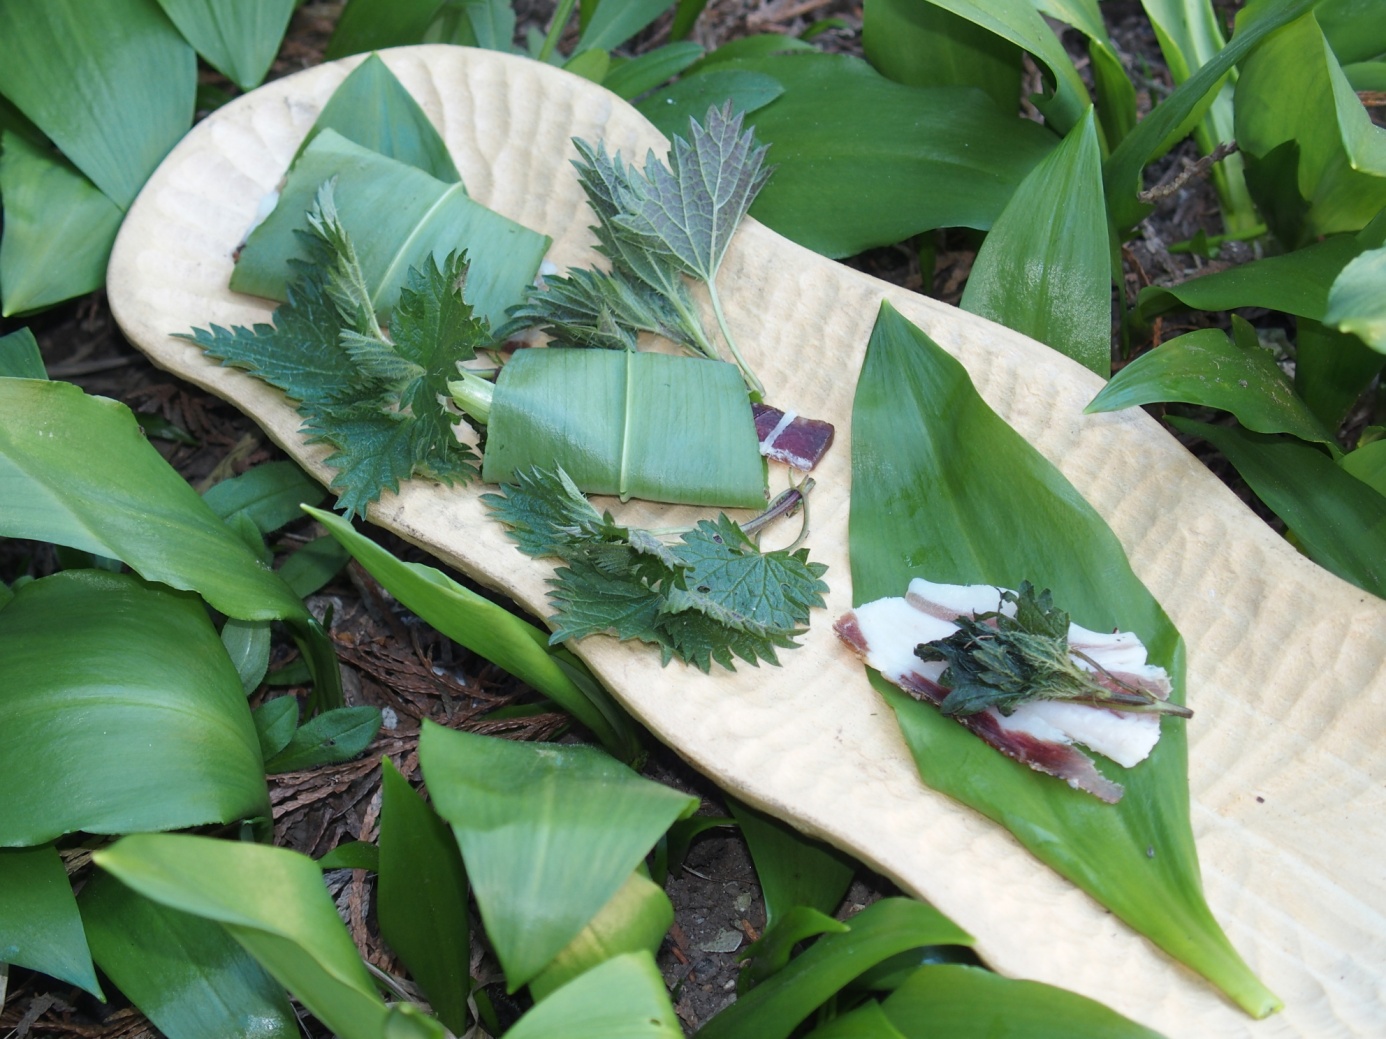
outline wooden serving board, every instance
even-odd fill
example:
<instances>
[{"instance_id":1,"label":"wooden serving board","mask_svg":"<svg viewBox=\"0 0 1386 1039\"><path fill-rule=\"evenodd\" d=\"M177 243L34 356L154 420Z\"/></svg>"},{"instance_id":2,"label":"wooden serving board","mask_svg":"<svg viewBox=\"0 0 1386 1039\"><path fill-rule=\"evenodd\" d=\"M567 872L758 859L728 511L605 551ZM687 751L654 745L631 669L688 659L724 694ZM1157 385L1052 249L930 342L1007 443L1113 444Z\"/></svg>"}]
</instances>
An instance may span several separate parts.
<instances>
[{"instance_id":1,"label":"wooden serving board","mask_svg":"<svg viewBox=\"0 0 1386 1039\"><path fill-rule=\"evenodd\" d=\"M719 281L729 319L773 399L837 424L837 442L815 474L810 547L829 569L830 596L800 649L782 654L783 666L704 674L676 663L664 669L649 648L593 637L573 647L649 730L731 793L851 853L943 911L977 937L979 953L998 971L1079 991L1175 1038L1386 1036L1386 605L1300 557L1146 414L1082 415L1102 380L1056 352L1003 327L840 266L748 220L730 247ZM871 690L859 661L832 635L831 620L852 605L848 560L851 401L868 337L883 298L964 363L987 402L1056 465L1111 524L1141 577L1185 636L1189 647L1190 767L1193 820L1210 907L1250 965L1287 1004L1283 1012L1257 1023L1022 849L1005 830L922 785L890 711ZM158 365L238 405L307 470L327 482L323 449L303 444L296 412L275 389L215 363L170 333L269 320L269 304L228 291L233 251L328 97L360 58L304 70L231 103L194 128L157 170L129 212L111 258L107 290L124 333ZM635 109L596 85L533 61L477 50L428 45L385 52L383 58L438 126L473 197L552 238L558 267L594 262L589 213L570 164L576 135L638 160L668 143ZM478 487L449 489L416 480L372 509L369 518L544 617L550 566L521 556L478 502ZM638 505L624 515L636 524L680 522L678 509Z\"/></svg>"}]
</instances>

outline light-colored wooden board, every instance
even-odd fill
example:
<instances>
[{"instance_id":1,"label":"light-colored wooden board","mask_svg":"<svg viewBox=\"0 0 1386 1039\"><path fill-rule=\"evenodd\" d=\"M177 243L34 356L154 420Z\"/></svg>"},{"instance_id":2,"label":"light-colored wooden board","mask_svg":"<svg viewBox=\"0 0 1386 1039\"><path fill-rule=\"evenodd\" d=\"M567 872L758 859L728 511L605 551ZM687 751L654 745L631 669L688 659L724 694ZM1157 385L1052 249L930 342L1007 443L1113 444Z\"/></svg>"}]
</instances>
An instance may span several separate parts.
<instances>
[{"instance_id":1,"label":"light-colored wooden board","mask_svg":"<svg viewBox=\"0 0 1386 1039\"><path fill-rule=\"evenodd\" d=\"M664 741L727 790L852 853L946 913L977 937L979 951L995 969L1079 991L1175 1038L1386 1036L1386 604L1322 571L1290 548L1145 414L1082 415L1102 381L1063 356L1000 326L845 268L748 221L732 243L719 280L730 322L774 400L837 424L838 440L816 473L811 553L829 566L829 605L783 665L707 676L677 663L663 669L648 648L596 636L574 646L625 705ZM851 400L869 332L884 298L965 364L986 401L1057 466L1112 525L1138 573L1183 633L1189 646L1190 778L1194 825L1209 903L1239 951L1286 1004L1285 1011L1257 1023L1023 850L1002 828L922 786L889 711L869 687L858 660L831 635L831 619L852 605L847 550ZM349 59L282 79L228 105L197 126L156 171L129 213L111 258L110 303L125 334L160 366L238 405L310 472L325 480L324 451L302 443L296 413L274 389L214 363L172 333L268 320L270 305L228 291L233 251L325 101L358 59ZM667 143L635 110L598 86L536 62L488 52L433 46L386 51L384 58L440 128L472 195L513 219L551 235L557 265L593 262L591 219L570 165L572 136L597 140L633 159ZM523 558L479 505L477 487L450 489L415 481L371 510L370 518L544 617L548 565ZM630 521L678 522L679 510L634 505Z\"/></svg>"}]
</instances>

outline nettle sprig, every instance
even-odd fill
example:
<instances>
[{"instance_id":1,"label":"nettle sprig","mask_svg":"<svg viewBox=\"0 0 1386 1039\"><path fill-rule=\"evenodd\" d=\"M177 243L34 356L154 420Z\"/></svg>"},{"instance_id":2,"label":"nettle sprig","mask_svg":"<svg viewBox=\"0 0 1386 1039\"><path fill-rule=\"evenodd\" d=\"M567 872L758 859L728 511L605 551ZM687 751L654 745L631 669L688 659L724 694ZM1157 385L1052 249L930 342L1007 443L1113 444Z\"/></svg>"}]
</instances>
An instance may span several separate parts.
<instances>
[{"instance_id":1,"label":"nettle sprig","mask_svg":"<svg viewBox=\"0 0 1386 1039\"><path fill-rule=\"evenodd\" d=\"M763 397L764 387L746 363L728 326L716 285L716 275L735 230L774 169L763 164L768 148L755 145L754 130L741 132L743 117L728 104L710 109L703 125L691 119L689 140L675 137L668 167L650 152L641 172L606 153L604 145L575 140L581 159L574 164L597 221L598 250L612 262L610 272L570 269L566 276L546 278L547 290L530 290L522 303L510 311L513 319L501 332L536 326L568 345L633 349L639 332L653 332L713 360L721 357L698 316L685 277L705 283L721 335L755 400Z\"/></svg>"},{"instance_id":2,"label":"nettle sprig","mask_svg":"<svg viewBox=\"0 0 1386 1039\"><path fill-rule=\"evenodd\" d=\"M944 661L948 664L939 681L949 692L938 708L949 716L968 716L992 707L1007 715L1026 702L1038 700L1064 700L1131 712L1162 713L1191 718L1193 712L1118 677L1069 644L1070 614L1054 606L1050 590L1037 593L1028 580L1015 592L1003 589L997 611L956 618L957 631L947 637L917 646L915 654L925 662ZM1014 616L1007 616L1001 609L1007 603L1015 605Z\"/></svg>"}]
</instances>

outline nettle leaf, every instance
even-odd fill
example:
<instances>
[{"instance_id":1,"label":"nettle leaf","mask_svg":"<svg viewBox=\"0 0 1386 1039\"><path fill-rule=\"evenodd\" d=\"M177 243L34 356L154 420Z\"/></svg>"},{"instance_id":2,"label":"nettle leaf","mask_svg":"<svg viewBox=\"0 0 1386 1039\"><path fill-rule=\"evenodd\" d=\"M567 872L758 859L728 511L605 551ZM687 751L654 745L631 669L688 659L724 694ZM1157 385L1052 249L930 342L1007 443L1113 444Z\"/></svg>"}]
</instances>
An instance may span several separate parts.
<instances>
[{"instance_id":1,"label":"nettle leaf","mask_svg":"<svg viewBox=\"0 0 1386 1039\"><path fill-rule=\"evenodd\" d=\"M733 115L730 103L720 109L710 109L704 127L690 120L690 140L674 137L673 170L658 162L647 162L637 187L638 197L624 199L629 211L616 217L618 232L675 261L689 273L709 282L713 281L735 229L772 171L763 165L767 147L754 147L754 131L741 132L743 115Z\"/></svg>"},{"instance_id":2,"label":"nettle leaf","mask_svg":"<svg viewBox=\"0 0 1386 1039\"><path fill-rule=\"evenodd\" d=\"M596 634L610 634L622 641L638 640L662 646L671 654L674 645L658 627L659 613L664 601L663 595L632 574L611 574L589 562L576 561L569 566L557 569L552 584L551 602L558 612L548 620L556 626L551 641L555 643Z\"/></svg>"},{"instance_id":3,"label":"nettle leaf","mask_svg":"<svg viewBox=\"0 0 1386 1039\"><path fill-rule=\"evenodd\" d=\"M610 515L598 513L563 469L559 468L552 473L534 469L517 471L515 482L505 493L483 495L482 500L495 518L510 528L509 535L527 555L534 557L561 556L563 547L577 545L584 538L615 541L626 534L625 528L617 526Z\"/></svg>"},{"instance_id":4,"label":"nettle leaf","mask_svg":"<svg viewBox=\"0 0 1386 1039\"><path fill-rule=\"evenodd\" d=\"M546 288L529 290L524 301L508 311L514 323L522 327L538 327L560 343L582 347L636 350L638 332L650 332L695 350L699 349L682 318L670 301L648 285L619 269L609 272L570 267L567 276L545 278ZM496 332L499 339L511 327L510 323Z\"/></svg>"},{"instance_id":5,"label":"nettle leaf","mask_svg":"<svg viewBox=\"0 0 1386 1039\"><path fill-rule=\"evenodd\" d=\"M414 447L405 416L371 407L338 411L325 410L307 412L302 430L311 442L328 442L339 449L326 459L326 464L337 470L329 486L339 495L337 504L348 516L364 514L367 507L384 489L397 494L400 482L412 474L415 461Z\"/></svg>"}]
</instances>

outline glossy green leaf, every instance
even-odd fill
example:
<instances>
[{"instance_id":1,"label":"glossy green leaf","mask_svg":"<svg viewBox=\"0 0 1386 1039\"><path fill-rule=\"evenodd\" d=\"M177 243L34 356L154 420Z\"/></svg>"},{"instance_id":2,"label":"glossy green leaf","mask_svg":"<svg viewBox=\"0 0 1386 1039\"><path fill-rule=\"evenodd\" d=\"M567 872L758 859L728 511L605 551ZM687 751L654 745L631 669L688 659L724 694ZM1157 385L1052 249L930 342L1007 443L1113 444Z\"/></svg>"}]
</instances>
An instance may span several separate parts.
<instances>
[{"instance_id":1,"label":"glossy green leaf","mask_svg":"<svg viewBox=\"0 0 1386 1039\"><path fill-rule=\"evenodd\" d=\"M576 50L580 52L588 49L609 50L616 48L647 27L666 10L674 4L674 0L601 0L591 17L583 26Z\"/></svg>"},{"instance_id":2,"label":"glossy green leaf","mask_svg":"<svg viewBox=\"0 0 1386 1039\"><path fill-rule=\"evenodd\" d=\"M322 856L318 861L319 867L324 870L345 868L352 869L362 869L372 872L379 872L379 847L375 844L363 841L350 841L338 846Z\"/></svg>"},{"instance_id":3,"label":"glossy green leaf","mask_svg":"<svg viewBox=\"0 0 1386 1039\"><path fill-rule=\"evenodd\" d=\"M291 461L279 461L258 465L241 475L224 480L207 489L202 495L203 499L219 517L228 522L237 515L247 515L262 534L268 534L301 517L300 502L317 506L326 496L326 491Z\"/></svg>"},{"instance_id":4,"label":"glossy green leaf","mask_svg":"<svg viewBox=\"0 0 1386 1039\"><path fill-rule=\"evenodd\" d=\"M990 227L1024 175L1054 146L1054 136L1042 128L1001 110L978 92L957 88L917 88L889 81L861 60L844 56L803 53L742 58L723 57L724 47L701 64L708 69L738 68L765 73L785 87L785 94L748 116L760 140L770 145L769 161L778 167L749 212L788 238L830 257L847 256L941 226Z\"/></svg>"},{"instance_id":5,"label":"glossy green leaf","mask_svg":"<svg viewBox=\"0 0 1386 1039\"><path fill-rule=\"evenodd\" d=\"M600 50L585 50L578 53L563 63L564 70L595 83L601 83L610 68L611 59L608 52Z\"/></svg>"},{"instance_id":6,"label":"glossy green leaf","mask_svg":"<svg viewBox=\"0 0 1386 1039\"><path fill-rule=\"evenodd\" d=\"M649 953L630 953L613 958L583 974L536 1005L505 1033L506 1039L682 1039L683 1031L673 1010L662 976Z\"/></svg>"},{"instance_id":7,"label":"glossy green leaf","mask_svg":"<svg viewBox=\"0 0 1386 1039\"><path fill-rule=\"evenodd\" d=\"M191 126L197 71L194 53L153 0L105 0L97 5L74 0L46 0L38 5L24 0L0 1L0 91L37 125L85 175L120 208L126 209L160 160Z\"/></svg>"},{"instance_id":8,"label":"glossy green leaf","mask_svg":"<svg viewBox=\"0 0 1386 1039\"><path fill-rule=\"evenodd\" d=\"M31 330L27 326L0 337L0 377L37 379L46 380L48 376L39 346Z\"/></svg>"},{"instance_id":9,"label":"glossy green leaf","mask_svg":"<svg viewBox=\"0 0 1386 1039\"><path fill-rule=\"evenodd\" d=\"M342 570L350 557L345 548L329 535L323 535L309 542L288 556L279 568L278 572L282 580L300 597L305 597L318 591Z\"/></svg>"},{"instance_id":10,"label":"glossy green leaf","mask_svg":"<svg viewBox=\"0 0 1386 1039\"><path fill-rule=\"evenodd\" d=\"M1262 501L1290 527L1305 554L1331 572L1379 597L1386 597L1386 498L1338 466L1326 453L1299 440L1282 436L1269 436L1235 427L1216 426L1179 418L1168 419L1179 431L1203 437L1220 450Z\"/></svg>"},{"instance_id":11,"label":"glossy green leaf","mask_svg":"<svg viewBox=\"0 0 1386 1039\"><path fill-rule=\"evenodd\" d=\"M575 349L520 351L503 367L492 401L482 473L486 483L514 483L518 472L560 466L583 492L729 508L763 508L767 500L765 464L760 454L753 415L740 373L732 364L644 351ZM575 399L587 402L581 410L570 406Z\"/></svg>"},{"instance_id":12,"label":"glossy green leaf","mask_svg":"<svg viewBox=\"0 0 1386 1039\"><path fill-rule=\"evenodd\" d=\"M978 253L961 300L962 308L1008 326L1056 349L1105 377L1111 368L1111 261L1106 216L1102 201L1101 158L1091 109L1058 147L1028 173L996 221Z\"/></svg>"},{"instance_id":13,"label":"glossy green leaf","mask_svg":"<svg viewBox=\"0 0 1386 1039\"><path fill-rule=\"evenodd\" d=\"M377 734L381 725L380 708L366 706L336 708L320 714L298 727L287 746L264 764L266 772L273 774L297 771L322 765L350 760L365 751Z\"/></svg>"},{"instance_id":14,"label":"glossy green leaf","mask_svg":"<svg viewBox=\"0 0 1386 1039\"><path fill-rule=\"evenodd\" d=\"M460 183L446 184L420 170L352 143L331 129L322 130L293 166L273 213L251 233L230 278L232 290L284 301L291 259L302 258L302 245L294 231L305 226L305 218L322 184L336 177L335 198L342 224L354 244L378 314L392 311L410 268L422 270L431 254L439 265L451 252L465 250L472 264L463 295L493 327L504 321L506 307L518 302L524 290L533 281L550 239L503 217L467 196Z\"/></svg>"},{"instance_id":15,"label":"glossy green leaf","mask_svg":"<svg viewBox=\"0 0 1386 1039\"><path fill-rule=\"evenodd\" d=\"M1375 126L1350 86L1311 12L1274 32L1244 63L1238 90L1236 114L1236 138L1244 151L1257 158L1292 140L1298 145L1297 187L1299 195L1310 203L1300 233L1307 241L1319 235L1361 229L1386 206L1386 130Z\"/></svg>"},{"instance_id":16,"label":"glossy green leaf","mask_svg":"<svg viewBox=\"0 0 1386 1039\"><path fill-rule=\"evenodd\" d=\"M1047 71L1047 81L1055 86L1052 94L1034 98L1035 103L1055 130L1064 135L1076 124L1091 103L1082 80L1059 39L1045 22L1035 0L927 0L932 3L993 32L1031 54Z\"/></svg>"},{"instance_id":17,"label":"glossy green leaf","mask_svg":"<svg viewBox=\"0 0 1386 1039\"><path fill-rule=\"evenodd\" d=\"M1326 0L1314 11L1324 33L1340 62L1345 63L1360 62L1386 54L1386 8L1374 0Z\"/></svg>"},{"instance_id":18,"label":"glossy green leaf","mask_svg":"<svg viewBox=\"0 0 1386 1039\"><path fill-rule=\"evenodd\" d=\"M1329 293L1324 323L1341 331L1355 334L1374 350L1386 354L1386 247L1365 251L1347 263L1334 281Z\"/></svg>"},{"instance_id":19,"label":"glossy green leaf","mask_svg":"<svg viewBox=\"0 0 1386 1039\"><path fill-rule=\"evenodd\" d=\"M614 64L602 82L603 86L627 100L632 100L682 72L704 55L704 47L689 40L668 44L630 59ZM698 118L706 114L705 108Z\"/></svg>"},{"instance_id":20,"label":"glossy green leaf","mask_svg":"<svg viewBox=\"0 0 1386 1039\"><path fill-rule=\"evenodd\" d=\"M249 91L263 81L278 51L297 0L239 0L230 4L213 0L158 0L159 4L183 36L206 61L245 91Z\"/></svg>"},{"instance_id":21,"label":"glossy green leaf","mask_svg":"<svg viewBox=\"0 0 1386 1039\"><path fill-rule=\"evenodd\" d=\"M1379 440L1359 447L1343 456L1338 463L1343 469L1372 488L1378 493L1386 497L1386 440Z\"/></svg>"},{"instance_id":22,"label":"glossy green leaf","mask_svg":"<svg viewBox=\"0 0 1386 1039\"><path fill-rule=\"evenodd\" d=\"M248 620L307 617L301 601L254 556L144 438L128 408L114 401L87 395L72 384L29 380L0 381L0 535L55 542L123 561L147 579L198 592L224 614Z\"/></svg>"},{"instance_id":23,"label":"glossy green leaf","mask_svg":"<svg viewBox=\"0 0 1386 1039\"><path fill-rule=\"evenodd\" d=\"M1362 343L1358 336L1337 331L1315 321L1302 318L1297 320L1295 390L1325 425L1336 429L1362 393L1386 364L1386 358Z\"/></svg>"},{"instance_id":24,"label":"glossy green leaf","mask_svg":"<svg viewBox=\"0 0 1386 1039\"><path fill-rule=\"evenodd\" d=\"M268 815L269 807L257 738L240 683L200 602L124 575L77 569L25 584L0 614L0 692L7 724L0 731L0 788L6 791L6 810L0 818L0 847L41 843L69 832L122 833L175 828Z\"/></svg>"},{"instance_id":25,"label":"glossy green leaf","mask_svg":"<svg viewBox=\"0 0 1386 1039\"><path fill-rule=\"evenodd\" d=\"M4 201L4 227L0 247L0 314L6 316L36 310L94 290L103 284L110 251L124 212L60 155L6 131L0 141L0 194Z\"/></svg>"},{"instance_id":26,"label":"glossy green leaf","mask_svg":"<svg viewBox=\"0 0 1386 1039\"><path fill-rule=\"evenodd\" d=\"M916 0L872 0L863 7L862 44L866 57L876 69L891 80L913 86L973 86L986 92L1002 112L1016 108L1021 90L1021 50L1015 43L940 6Z\"/></svg>"},{"instance_id":27,"label":"glossy green leaf","mask_svg":"<svg viewBox=\"0 0 1386 1039\"><path fill-rule=\"evenodd\" d=\"M508 52L515 52L516 13L509 0L448 0L423 36L423 43L445 43Z\"/></svg>"},{"instance_id":28,"label":"glossy green leaf","mask_svg":"<svg viewBox=\"0 0 1386 1039\"><path fill-rule=\"evenodd\" d=\"M981 968L962 965L936 965L918 969L881 1004L885 1014L906 1039L930 1039L935 1036L947 1036L951 1039L1160 1039L1159 1034L1132 1021L1094 1001L1062 989L1030 981L1006 978Z\"/></svg>"},{"instance_id":29,"label":"glossy green leaf","mask_svg":"<svg viewBox=\"0 0 1386 1039\"><path fill-rule=\"evenodd\" d=\"M332 513L307 508L371 575L403 605L445 635L512 674L557 703L590 730L613 753L629 761L640 750L630 718L593 679L580 662L564 650L549 648L547 632L517 617L503 607L466 588L433 567L402 561L354 530L348 522Z\"/></svg>"},{"instance_id":30,"label":"glossy green leaf","mask_svg":"<svg viewBox=\"0 0 1386 1039\"><path fill-rule=\"evenodd\" d=\"M265 701L251 712L263 759L267 762L288 745L298 727L299 717L299 704L294 696L281 696Z\"/></svg>"},{"instance_id":31,"label":"glossy green leaf","mask_svg":"<svg viewBox=\"0 0 1386 1039\"><path fill-rule=\"evenodd\" d=\"M1357 91L1386 91L1386 61L1375 61L1343 65L1343 71L1351 87Z\"/></svg>"},{"instance_id":32,"label":"glossy green leaf","mask_svg":"<svg viewBox=\"0 0 1386 1039\"><path fill-rule=\"evenodd\" d=\"M361 52L419 43L444 4L444 0L350 0L343 11L326 49L325 60L330 60Z\"/></svg>"},{"instance_id":33,"label":"glossy green leaf","mask_svg":"<svg viewBox=\"0 0 1386 1039\"><path fill-rule=\"evenodd\" d=\"M523 744L446 729L428 722L421 733L419 752L427 784L437 812L454 827L486 930L513 992L538 974L578 934L618 890L672 822L695 812L698 800L644 779L597 748L581 745Z\"/></svg>"},{"instance_id":34,"label":"glossy green leaf","mask_svg":"<svg viewBox=\"0 0 1386 1039\"><path fill-rule=\"evenodd\" d=\"M1135 631L1154 662L1170 672L1176 700L1183 696L1184 653L1181 639L1159 606L1132 572L1117 538L1065 478L982 402L963 367L885 303L872 335L854 401L851 551L854 602L902 594L913 576L946 583L985 583L1014 588L1027 579L1049 589L1077 623L1096 630ZM1112 806L1000 754L942 713L900 692L873 673L872 682L892 706L925 782L1007 827L1030 851L1177 958L1209 977L1249 1012L1262 1016L1279 1005L1229 945L1205 904L1190 824L1185 723L1166 719L1151 758L1120 775L1127 794Z\"/></svg>"},{"instance_id":35,"label":"glossy green leaf","mask_svg":"<svg viewBox=\"0 0 1386 1039\"><path fill-rule=\"evenodd\" d=\"M1320 0L1265 0L1257 6L1258 18L1241 25L1227 45L1182 83L1144 119L1132 131L1111 154L1104 167L1106 201L1111 222L1120 232L1135 227L1151 208L1136 197L1142 186L1142 172L1146 164L1159 154L1167 141L1217 91L1228 72L1271 33L1313 8Z\"/></svg>"},{"instance_id":36,"label":"glossy green leaf","mask_svg":"<svg viewBox=\"0 0 1386 1039\"><path fill-rule=\"evenodd\" d=\"M613 897L529 985L532 996L537 1002L587 971L619 955L638 952L657 953L665 936L674 922L674 907L663 889L638 871L630 875Z\"/></svg>"},{"instance_id":37,"label":"glossy green leaf","mask_svg":"<svg viewBox=\"0 0 1386 1039\"><path fill-rule=\"evenodd\" d=\"M248 694L257 689L268 669L270 650L270 626L268 621L241 621L231 617L224 623L221 634L223 645L240 678L244 691Z\"/></svg>"},{"instance_id":38,"label":"glossy green leaf","mask_svg":"<svg viewBox=\"0 0 1386 1039\"><path fill-rule=\"evenodd\" d=\"M1125 366L1087 406L1086 413L1114 411L1155 402L1182 402L1232 412L1245 427L1264 433L1289 433L1302 439L1331 445L1334 439L1299 397L1270 352L1260 347L1250 326L1234 316L1238 333L1234 343L1220 329L1202 329L1170 340Z\"/></svg>"},{"instance_id":39,"label":"glossy green leaf","mask_svg":"<svg viewBox=\"0 0 1386 1039\"><path fill-rule=\"evenodd\" d=\"M792 906L772 923L768 923L760 938L745 949L742 956L747 962L737 981L738 991L744 991L779 972L789 963L794 950L800 943L827 933L844 933L850 930L849 926L818 910L805 906Z\"/></svg>"},{"instance_id":40,"label":"glossy green leaf","mask_svg":"<svg viewBox=\"0 0 1386 1039\"><path fill-rule=\"evenodd\" d=\"M805 1039L906 1039L885 1014L879 1003L868 1001L814 1029L805 1035Z\"/></svg>"},{"instance_id":41,"label":"glossy green leaf","mask_svg":"<svg viewBox=\"0 0 1386 1039\"><path fill-rule=\"evenodd\" d=\"M804 836L786 824L730 798L727 805L740 826L752 858L765 901L768 928L793 907L808 907L829 915L838 908L851 882L856 866L850 858L828 846Z\"/></svg>"},{"instance_id":42,"label":"glossy green leaf","mask_svg":"<svg viewBox=\"0 0 1386 1039\"><path fill-rule=\"evenodd\" d=\"M357 145L419 169L444 183L460 183L461 178L440 135L420 106L378 56L373 53L357 66L337 88L320 113L296 155L300 155L322 130L330 129Z\"/></svg>"},{"instance_id":43,"label":"glossy green leaf","mask_svg":"<svg viewBox=\"0 0 1386 1039\"><path fill-rule=\"evenodd\" d=\"M377 913L382 935L402 961L441 1020L456 1035L464 1034L468 1021L467 999L471 990L467 881L457 843L445 823L420 797L387 757L382 762L382 800L379 845Z\"/></svg>"},{"instance_id":44,"label":"glossy green leaf","mask_svg":"<svg viewBox=\"0 0 1386 1039\"><path fill-rule=\"evenodd\" d=\"M33 847L0 849L0 964L12 964L29 968L79 987L104 999L94 970L86 936L64 865L51 843Z\"/></svg>"},{"instance_id":45,"label":"glossy green leaf","mask_svg":"<svg viewBox=\"0 0 1386 1039\"><path fill-rule=\"evenodd\" d=\"M82 916L96 962L105 974L169 1039L222 1039L229 1036L254 1036L258 1039L293 1039L300 1034L298 1022L284 990L219 924L151 901L104 873L88 879L80 898Z\"/></svg>"},{"instance_id":46,"label":"glossy green leaf","mask_svg":"<svg viewBox=\"0 0 1386 1039\"><path fill-rule=\"evenodd\" d=\"M972 938L930 906L904 898L885 898L869 906L847 922L849 931L826 934L775 976L757 986L709 1021L699 1032L700 1039L733 1039L740 1036L754 1036L758 1039L785 1039L822 1004L868 968L904 950L938 944L971 944Z\"/></svg>"},{"instance_id":47,"label":"glossy green leaf","mask_svg":"<svg viewBox=\"0 0 1386 1039\"><path fill-rule=\"evenodd\" d=\"M1109 36L1097 0L1034 0L1036 7L1041 13L1075 28L1088 38L1088 51L1092 74L1097 92L1097 116L1101 130L1102 148L1104 155L1127 135L1136 124L1136 102L1135 89Z\"/></svg>"},{"instance_id":48,"label":"glossy green leaf","mask_svg":"<svg viewBox=\"0 0 1386 1039\"><path fill-rule=\"evenodd\" d=\"M735 111L750 113L761 109L784 93L784 87L769 74L749 69L714 67L700 74L683 78L637 105L638 109L667 136L688 136L689 119L695 119L701 124L711 107L720 107L729 101Z\"/></svg>"},{"instance_id":49,"label":"glossy green leaf","mask_svg":"<svg viewBox=\"0 0 1386 1039\"><path fill-rule=\"evenodd\" d=\"M92 856L99 866L139 893L163 905L217 922L326 1026L345 1039L380 1039L390 1017L323 883L321 870L311 858L286 849L186 835L151 834L126 837ZM442 1034L435 1022L433 1036ZM404 1035L421 1034L412 1029Z\"/></svg>"}]
</instances>

